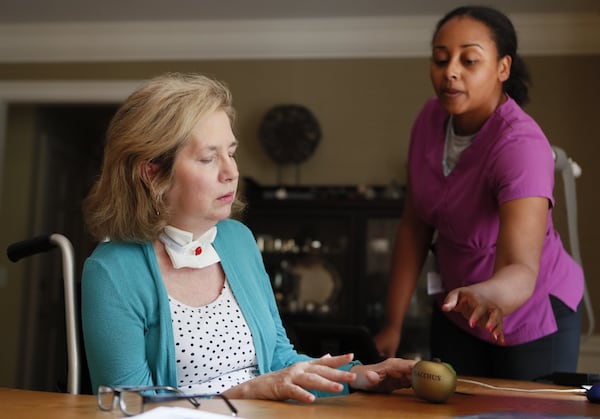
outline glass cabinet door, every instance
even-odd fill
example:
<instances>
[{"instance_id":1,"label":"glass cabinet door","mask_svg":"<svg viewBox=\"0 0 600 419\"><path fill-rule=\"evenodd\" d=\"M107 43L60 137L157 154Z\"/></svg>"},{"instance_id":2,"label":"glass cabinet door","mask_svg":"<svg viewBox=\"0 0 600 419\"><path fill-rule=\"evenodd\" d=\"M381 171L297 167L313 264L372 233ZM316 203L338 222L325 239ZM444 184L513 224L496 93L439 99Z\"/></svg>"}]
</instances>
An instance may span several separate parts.
<instances>
[{"instance_id":1,"label":"glass cabinet door","mask_svg":"<svg viewBox=\"0 0 600 419\"><path fill-rule=\"evenodd\" d=\"M270 279L281 316L284 321L315 319L349 323L355 321L355 317L352 313L352 299L354 283L353 231L350 227L351 219L343 216L333 217L308 215L296 217L291 216L279 218L261 215L252 219L252 227Z\"/></svg>"}]
</instances>

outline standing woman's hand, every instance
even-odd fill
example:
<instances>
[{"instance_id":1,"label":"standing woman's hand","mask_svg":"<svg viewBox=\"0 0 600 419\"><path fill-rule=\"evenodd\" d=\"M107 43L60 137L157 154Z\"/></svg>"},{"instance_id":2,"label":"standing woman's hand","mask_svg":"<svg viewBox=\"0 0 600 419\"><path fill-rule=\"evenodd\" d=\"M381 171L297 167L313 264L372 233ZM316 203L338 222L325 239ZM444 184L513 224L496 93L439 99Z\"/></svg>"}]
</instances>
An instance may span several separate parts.
<instances>
[{"instance_id":1,"label":"standing woman's hand","mask_svg":"<svg viewBox=\"0 0 600 419\"><path fill-rule=\"evenodd\" d=\"M401 335L401 327L385 326L374 338L375 344L380 356L386 358L395 357L398 347L400 343Z\"/></svg>"},{"instance_id":2,"label":"standing woman's hand","mask_svg":"<svg viewBox=\"0 0 600 419\"><path fill-rule=\"evenodd\" d=\"M468 323L471 328L478 326L483 328L488 331L494 340L503 346L505 342L503 331L503 312L501 308L485 297L468 287L462 287L453 290L446 297L442 306L442 310L446 312L453 311L461 313Z\"/></svg>"},{"instance_id":3,"label":"standing woman's hand","mask_svg":"<svg viewBox=\"0 0 600 419\"><path fill-rule=\"evenodd\" d=\"M344 355L334 356L326 355L316 360L299 362L287 368L277 371L262 375L234 387L223 393L228 397L234 399L257 399L280 400L294 400L309 403L315 401L315 396L307 390L315 390L334 393L341 392L344 387L342 383L350 383L357 378L355 373L336 369L352 361L353 353Z\"/></svg>"}]
</instances>

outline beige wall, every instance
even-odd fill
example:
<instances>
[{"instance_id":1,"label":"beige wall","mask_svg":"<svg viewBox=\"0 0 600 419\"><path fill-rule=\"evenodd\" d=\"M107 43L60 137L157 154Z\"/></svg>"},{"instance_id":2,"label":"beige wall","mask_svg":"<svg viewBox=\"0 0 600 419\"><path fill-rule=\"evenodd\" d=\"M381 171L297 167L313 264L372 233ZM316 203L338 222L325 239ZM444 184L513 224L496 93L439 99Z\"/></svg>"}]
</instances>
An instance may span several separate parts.
<instances>
[{"instance_id":1,"label":"beige wall","mask_svg":"<svg viewBox=\"0 0 600 419\"><path fill-rule=\"evenodd\" d=\"M36 79L143 79L166 71L203 72L226 81L231 87L238 112L237 134L241 142L238 159L242 173L262 183L275 183L278 169L271 163L258 142L257 133L261 118L271 106L282 103L297 103L307 105L320 121L323 137L316 153L300 167L301 184L383 184L393 180L403 183L405 179L404 166L411 122L423 103L432 94L428 77L428 58L408 59L270 60L251 60L159 63L5 64L0 64L0 80ZM551 142L564 148L583 169L583 176L577 181L581 250L589 287L597 311L600 317L600 284L595 279L600 277L600 258L596 259L595 251L600 248L600 221L593 215L600 204L595 184L600 177L600 165L596 161L600 155L599 99L600 95L600 56L568 56L564 57L525 57L533 76L532 102L526 109L538 120ZM27 170L31 164L31 150L25 146L17 156L14 143L32 140L20 137L27 128L19 125L19 117L9 120L9 135L3 167L2 210L0 222L0 245L5 245L26 235L27 202L22 196L29 188ZM0 311L4 345L0 347L0 385L11 385L17 348L19 286L16 280L8 277L8 287L0 290ZM284 182L294 183L295 168L285 168ZM556 211L558 225L564 222L563 205L560 201ZM18 171L25 172L23 177L13 175ZM20 203L24 206L18 210L12 208ZM6 268L8 263L0 260L0 264Z\"/></svg>"}]
</instances>

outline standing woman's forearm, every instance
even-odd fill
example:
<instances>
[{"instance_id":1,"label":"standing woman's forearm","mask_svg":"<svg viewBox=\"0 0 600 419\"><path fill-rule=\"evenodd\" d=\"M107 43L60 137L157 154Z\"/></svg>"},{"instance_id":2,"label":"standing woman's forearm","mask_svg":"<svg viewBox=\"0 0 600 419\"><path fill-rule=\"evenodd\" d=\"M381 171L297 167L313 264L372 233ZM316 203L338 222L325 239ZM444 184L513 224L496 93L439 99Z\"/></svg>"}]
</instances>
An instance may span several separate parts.
<instances>
[{"instance_id":1,"label":"standing woman's forearm","mask_svg":"<svg viewBox=\"0 0 600 419\"><path fill-rule=\"evenodd\" d=\"M493 298L506 316L520 307L533 293L540 267L540 261L547 227L548 207L548 199L540 197L530 197L505 202L500 207L500 227L496 250L496 257L493 276L481 286L486 295Z\"/></svg>"},{"instance_id":2,"label":"standing woman's forearm","mask_svg":"<svg viewBox=\"0 0 600 419\"><path fill-rule=\"evenodd\" d=\"M396 237L390 284L388 292L386 326L401 328L405 314L409 304L429 248L433 231L430 227L426 225L416 216L412 202L411 191L407 191L405 207Z\"/></svg>"}]
</instances>

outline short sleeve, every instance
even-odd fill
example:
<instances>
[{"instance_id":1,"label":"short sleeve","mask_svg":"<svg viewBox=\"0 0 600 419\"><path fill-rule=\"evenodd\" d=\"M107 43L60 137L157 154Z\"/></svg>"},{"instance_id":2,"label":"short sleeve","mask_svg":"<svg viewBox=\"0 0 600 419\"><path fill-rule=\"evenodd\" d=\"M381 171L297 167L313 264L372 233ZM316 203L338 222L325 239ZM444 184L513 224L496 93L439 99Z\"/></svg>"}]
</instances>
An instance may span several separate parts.
<instances>
[{"instance_id":1,"label":"short sleeve","mask_svg":"<svg viewBox=\"0 0 600 419\"><path fill-rule=\"evenodd\" d=\"M549 200L550 206L554 206L553 188L554 184L554 160L550 145L544 136L525 134L515 137L511 137L499 143L496 150L491 154L496 156L492 161L489 173L491 177L493 191L499 204L512 200L529 197L544 197Z\"/></svg>"}]
</instances>

